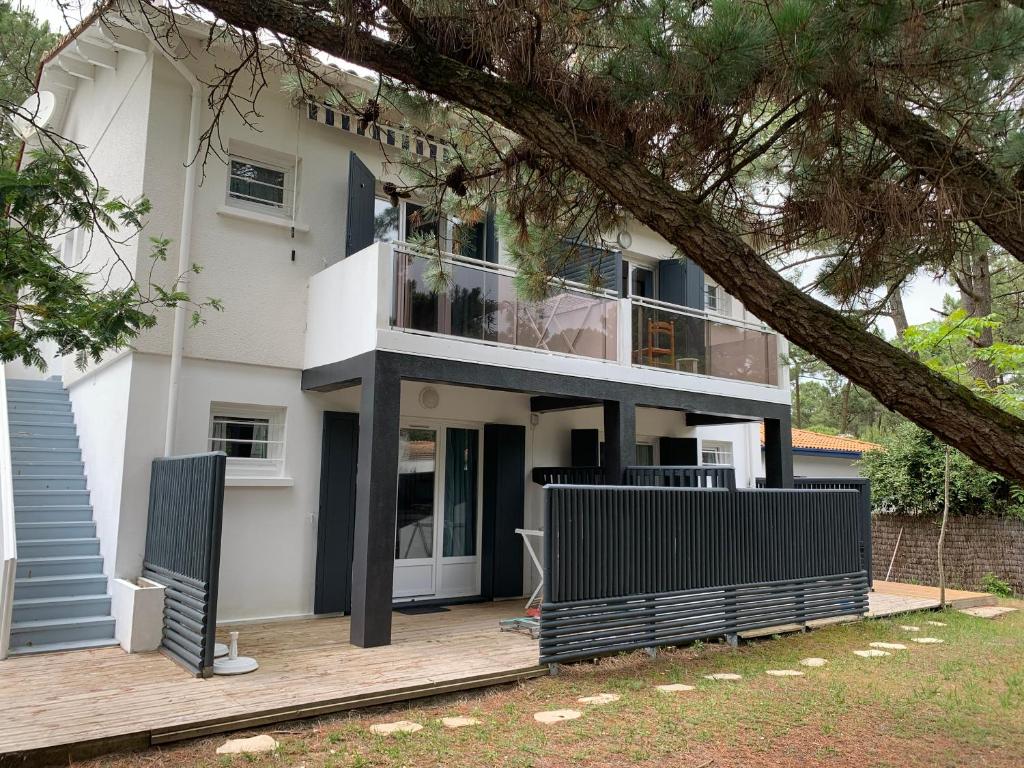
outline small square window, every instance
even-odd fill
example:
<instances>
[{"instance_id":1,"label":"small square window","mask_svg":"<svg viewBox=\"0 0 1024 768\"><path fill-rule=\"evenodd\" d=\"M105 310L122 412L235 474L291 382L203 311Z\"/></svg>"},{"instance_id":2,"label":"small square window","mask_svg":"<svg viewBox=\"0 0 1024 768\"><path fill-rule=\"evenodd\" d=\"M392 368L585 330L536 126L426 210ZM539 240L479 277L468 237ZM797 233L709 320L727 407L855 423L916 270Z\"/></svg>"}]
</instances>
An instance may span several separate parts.
<instances>
[{"instance_id":1,"label":"small square window","mask_svg":"<svg viewBox=\"0 0 1024 768\"><path fill-rule=\"evenodd\" d=\"M279 166L238 156L231 156L229 163L228 190L227 194L229 204L235 206L286 217L290 217L292 212L293 192L293 169Z\"/></svg>"},{"instance_id":2,"label":"small square window","mask_svg":"<svg viewBox=\"0 0 1024 768\"><path fill-rule=\"evenodd\" d=\"M210 426L208 441L209 451L223 451L228 457L227 473L229 477L278 477L284 475L284 443L285 409L213 403L211 407Z\"/></svg>"},{"instance_id":3,"label":"small square window","mask_svg":"<svg viewBox=\"0 0 1024 768\"><path fill-rule=\"evenodd\" d=\"M701 447L701 461L702 465L732 466L733 462L733 446L731 442L703 441Z\"/></svg>"}]
</instances>

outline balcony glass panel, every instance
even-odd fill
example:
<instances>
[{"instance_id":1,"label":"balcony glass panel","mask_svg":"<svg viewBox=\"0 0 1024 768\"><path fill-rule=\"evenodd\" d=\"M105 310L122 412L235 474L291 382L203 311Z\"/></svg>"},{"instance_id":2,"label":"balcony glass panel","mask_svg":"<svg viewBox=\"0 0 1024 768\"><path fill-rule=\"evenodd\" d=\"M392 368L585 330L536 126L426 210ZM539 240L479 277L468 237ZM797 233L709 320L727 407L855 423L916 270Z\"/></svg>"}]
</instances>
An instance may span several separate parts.
<instances>
[{"instance_id":1,"label":"balcony glass panel","mask_svg":"<svg viewBox=\"0 0 1024 768\"><path fill-rule=\"evenodd\" d=\"M560 288L544 301L528 302L519 297L513 273L482 262L446 257L443 263L446 277L441 285L429 279L429 273L438 264L435 258L395 248L395 268L394 327L436 333L545 351L615 361L617 352L617 300L613 297L568 287Z\"/></svg>"},{"instance_id":2,"label":"balcony glass panel","mask_svg":"<svg viewBox=\"0 0 1024 768\"><path fill-rule=\"evenodd\" d=\"M636 364L764 384L778 385L778 362L777 339L776 334L742 326L713 321L699 314L692 314L634 301L632 310L633 360Z\"/></svg>"}]
</instances>

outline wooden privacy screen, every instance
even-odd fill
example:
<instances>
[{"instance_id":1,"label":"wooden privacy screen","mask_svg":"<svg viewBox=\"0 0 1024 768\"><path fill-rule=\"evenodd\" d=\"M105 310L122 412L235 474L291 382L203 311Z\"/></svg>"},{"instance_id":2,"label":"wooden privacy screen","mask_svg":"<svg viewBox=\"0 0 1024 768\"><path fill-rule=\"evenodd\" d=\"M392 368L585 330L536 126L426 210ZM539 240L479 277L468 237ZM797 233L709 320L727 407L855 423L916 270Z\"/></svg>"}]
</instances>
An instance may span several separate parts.
<instances>
[{"instance_id":1,"label":"wooden privacy screen","mask_svg":"<svg viewBox=\"0 0 1024 768\"><path fill-rule=\"evenodd\" d=\"M226 455L218 452L186 456L155 459L152 464L148 520L143 571L145 577L166 586L162 649L197 676L209 677L213 668Z\"/></svg>"},{"instance_id":2,"label":"wooden privacy screen","mask_svg":"<svg viewBox=\"0 0 1024 768\"><path fill-rule=\"evenodd\" d=\"M867 576L861 560L859 494L850 490L743 490L594 486L548 486L545 490L545 597L541 612L540 654L542 663L556 663L638 648L655 647L833 616L861 614L867 611Z\"/></svg>"}]
</instances>

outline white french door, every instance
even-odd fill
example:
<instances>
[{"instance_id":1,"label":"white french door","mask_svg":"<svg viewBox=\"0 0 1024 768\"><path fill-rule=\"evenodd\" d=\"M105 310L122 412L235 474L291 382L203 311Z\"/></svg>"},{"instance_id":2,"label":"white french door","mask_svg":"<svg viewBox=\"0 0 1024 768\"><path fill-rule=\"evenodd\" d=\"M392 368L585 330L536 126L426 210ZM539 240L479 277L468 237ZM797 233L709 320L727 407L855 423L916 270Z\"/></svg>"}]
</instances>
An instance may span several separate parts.
<instances>
[{"instance_id":1,"label":"white french door","mask_svg":"<svg viewBox=\"0 0 1024 768\"><path fill-rule=\"evenodd\" d=\"M476 595L480 591L481 450L480 428L438 421L405 425L400 429L394 583L393 596L397 599L458 597Z\"/></svg>"}]
</instances>

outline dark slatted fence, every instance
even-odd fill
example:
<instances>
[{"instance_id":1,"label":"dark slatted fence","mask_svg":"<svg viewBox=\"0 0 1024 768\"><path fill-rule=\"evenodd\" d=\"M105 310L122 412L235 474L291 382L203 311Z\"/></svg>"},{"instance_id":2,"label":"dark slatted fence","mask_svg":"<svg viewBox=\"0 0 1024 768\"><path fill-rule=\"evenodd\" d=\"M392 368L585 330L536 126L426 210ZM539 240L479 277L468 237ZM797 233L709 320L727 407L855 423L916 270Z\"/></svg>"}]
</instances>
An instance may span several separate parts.
<instances>
[{"instance_id":1,"label":"dark slatted fence","mask_svg":"<svg viewBox=\"0 0 1024 768\"><path fill-rule=\"evenodd\" d=\"M162 649L198 676L210 676L213 665L226 455L218 452L198 455L155 459L152 465L148 519L143 576L166 586Z\"/></svg>"},{"instance_id":2,"label":"dark slatted fence","mask_svg":"<svg viewBox=\"0 0 1024 768\"><path fill-rule=\"evenodd\" d=\"M794 479L794 487L800 489L850 489L858 492L860 501L860 540L862 565L868 576L869 589L872 583L872 571L871 504L871 496L870 481L866 478L855 477L849 478L816 478L802 477ZM765 478L757 478L757 485L760 489L765 487Z\"/></svg>"},{"instance_id":3,"label":"dark slatted fence","mask_svg":"<svg viewBox=\"0 0 1024 768\"><path fill-rule=\"evenodd\" d=\"M637 486L719 488L736 489L734 468L725 466L631 466L625 470L625 484L629 486Z\"/></svg>"},{"instance_id":4,"label":"dark slatted fence","mask_svg":"<svg viewBox=\"0 0 1024 768\"><path fill-rule=\"evenodd\" d=\"M542 663L557 663L620 651L665 645L835 616L859 614L867 611L867 577L860 558L859 497L851 490L720 490L636 487L552 486L545 489L545 597L541 612L540 650Z\"/></svg>"}]
</instances>

